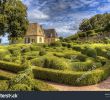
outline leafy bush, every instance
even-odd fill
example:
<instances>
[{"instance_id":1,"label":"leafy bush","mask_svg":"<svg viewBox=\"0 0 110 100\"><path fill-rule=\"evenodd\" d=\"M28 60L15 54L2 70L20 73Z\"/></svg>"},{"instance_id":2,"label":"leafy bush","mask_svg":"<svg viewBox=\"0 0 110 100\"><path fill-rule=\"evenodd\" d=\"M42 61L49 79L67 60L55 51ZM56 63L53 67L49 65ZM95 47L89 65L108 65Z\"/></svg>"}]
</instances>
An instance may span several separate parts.
<instances>
[{"instance_id":1,"label":"leafy bush","mask_svg":"<svg viewBox=\"0 0 110 100\"><path fill-rule=\"evenodd\" d=\"M72 49L77 51L81 51L85 48L82 46L76 45L72 47Z\"/></svg>"},{"instance_id":2,"label":"leafy bush","mask_svg":"<svg viewBox=\"0 0 110 100\"><path fill-rule=\"evenodd\" d=\"M77 59L81 61L85 61L86 59L88 57L82 54L80 54L76 56L76 60Z\"/></svg>"},{"instance_id":3,"label":"leafy bush","mask_svg":"<svg viewBox=\"0 0 110 100\"><path fill-rule=\"evenodd\" d=\"M75 54L71 52L66 53L64 54L64 58L71 59L72 60L75 56L76 58L77 53Z\"/></svg>"},{"instance_id":4,"label":"leafy bush","mask_svg":"<svg viewBox=\"0 0 110 100\"><path fill-rule=\"evenodd\" d=\"M9 89L7 90L12 91L50 91L55 90L53 87L41 81L37 80L35 80L33 76L33 72L31 68L30 67L26 69L25 70L18 73L19 74L9 80L8 83L8 87Z\"/></svg>"},{"instance_id":5,"label":"leafy bush","mask_svg":"<svg viewBox=\"0 0 110 100\"><path fill-rule=\"evenodd\" d=\"M73 66L72 69L72 70L81 71L86 71L90 70L93 66L93 65L90 61L89 63L85 62L75 62L71 65Z\"/></svg>"},{"instance_id":6,"label":"leafy bush","mask_svg":"<svg viewBox=\"0 0 110 100\"><path fill-rule=\"evenodd\" d=\"M44 60L45 62L44 58L36 58L31 60L31 64L34 66L39 66L40 67L44 66Z\"/></svg>"},{"instance_id":7,"label":"leafy bush","mask_svg":"<svg viewBox=\"0 0 110 100\"><path fill-rule=\"evenodd\" d=\"M105 44L106 42L106 44L110 43L110 38L109 37L105 37L103 40Z\"/></svg>"},{"instance_id":8,"label":"leafy bush","mask_svg":"<svg viewBox=\"0 0 110 100\"><path fill-rule=\"evenodd\" d=\"M90 57L96 58L97 56L97 51L95 49L86 47L85 48L82 52L83 53Z\"/></svg>"},{"instance_id":9,"label":"leafy bush","mask_svg":"<svg viewBox=\"0 0 110 100\"><path fill-rule=\"evenodd\" d=\"M96 60L100 62L101 62L102 66L106 64L107 63L107 59L106 58L101 56L97 56Z\"/></svg>"},{"instance_id":10,"label":"leafy bush","mask_svg":"<svg viewBox=\"0 0 110 100\"><path fill-rule=\"evenodd\" d=\"M50 57L52 58L48 57L43 57L45 58L34 59L31 61L32 65L39 66L40 67L49 68L62 70L67 69L67 65L70 66L66 63L68 62L66 62L62 59L60 59L56 57Z\"/></svg>"},{"instance_id":11,"label":"leafy bush","mask_svg":"<svg viewBox=\"0 0 110 100\"><path fill-rule=\"evenodd\" d=\"M11 79L10 79L8 83L9 83L9 88L17 84L24 84L30 87L32 86L33 82L31 77L27 76L27 74L18 74L18 75Z\"/></svg>"},{"instance_id":12,"label":"leafy bush","mask_svg":"<svg viewBox=\"0 0 110 100\"><path fill-rule=\"evenodd\" d=\"M37 91L56 91L56 89L44 82L39 80L33 80L33 85L32 90ZM57 89L57 91L58 91L58 90Z\"/></svg>"},{"instance_id":13,"label":"leafy bush","mask_svg":"<svg viewBox=\"0 0 110 100\"><path fill-rule=\"evenodd\" d=\"M98 47L95 48L97 52L98 57L99 56L107 57L106 56L106 52L107 52L104 48Z\"/></svg>"},{"instance_id":14,"label":"leafy bush","mask_svg":"<svg viewBox=\"0 0 110 100\"><path fill-rule=\"evenodd\" d=\"M59 59L55 57L51 57L50 59L50 57L46 57L45 59L44 66L45 68L49 68L62 70L67 69L67 66L69 66L63 59Z\"/></svg>"},{"instance_id":15,"label":"leafy bush","mask_svg":"<svg viewBox=\"0 0 110 100\"><path fill-rule=\"evenodd\" d=\"M5 49L0 49L0 60L3 60L6 55L9 55L9 52Z\"/></svg>"},{"instance_id":16,"label":"leafy bush","mask_svg":"<svg viewBox=\"0 0 110 100\"><path fill-rule=\"evenodd\" d=\"M36 43L35 45L31 45L30 48L31 51L39 51L40 50L40 46L36 46Z\"/></svg>"},{"instance_id":17,"label":"leafy bush","mask_svg":"<svg viewBox=\"0 0 110 100\"><path fill-rule=\"evenodd\" d=\"M89 58L84 62L73 62L72 66L71 67L72 70L81 71L86 71L93 70L102 66L101 62L94 62L93 59L89 59Z\"/></svg>"},{"instance_id":18,"label":"leafy bush","mask_svg":"<svg viewBox=\"0 0 110 100\"><path fill-rule=\"evenodd\" d=\"M23 55L27 57L26 59L29 60L36 58L39 56L39 52L37 51L33 51L31 52L27 52Z\"/></svg>"},{"instance_id":19,"label":"leafy bush","mask_svg":"<svg viewBox=\"0 0 110 100\"><path fill-rule=\"evenodd\" d=\"M20 55L21 51L21 48L19 47L10 47L12 46L8 47L9 52L14 56L16 56Z\"/></svg>"},{"instance_id":20,"label":"leafy bush","mask_svg":"<svg viewBox=\"0 0 110 100\"><path fill-rule=\"evenodd\" d=\"M21 50L22 52L23 53L31 51L30 46L28 47L21 48L23 49Z\"/></svg>"},{"instance_id":21,"label":"leafy bush","mask_svg":"<svg viewBox=\"0 0 110 100\"><path fill-rule=\"evenodd\" d=\"M106 51L108 52L106 54L108 59L110 59L110 51Z\"/></svg>"},{"instance_id":22,"label":"leafy bush","mask_svg":"<svg viewBox=\"0 0 110 100\"><path fill-rule=\"evenodd\" d=\"M53 55L57 57L64 57L64 53L54 53Z\"/></svg>"},{"instance_id":23,"label":"leafy bush","mask_svg":"<svg viewBox=\"0 0 110 100\"><path fill-rule=\"evenodd\" d=\"M0 70L0 80L8 80L13 77L16 75L10 72L5 72L7 71Z\"/></svg>"},{"instance_id":24,"label":"leafy bush","mask_svg":"<svg viewBox=\"0 0 110 100\"><path fill-rule=\"evenodd\" d=\"M46 55L46 51L44 50L40 50L39 53L40 56Z\"/></svg>"},{"instance_id":25,"label":"leafy bush","mask_svg":"<svg viewBox=\"0 0 110 100\"><path fill-rule=\"evenodd\" d=\"M58 47L62 46L61 43L62 42L57 41L50 44L50 46L53 46Z\"/></svg>"},{"instance_id":26,"label":"leafy bush","mask_svg":"<svg viewBox=\"0 0 110 100\"><path fill-rule=\"evenodd\" d=\"M12 86L9 88L9 91L31 91L31 87L27 86L29 85L23 84L16 84Z\"/></svg>"},{"instance_id":27,"label":"leafy bush","mask_svg":"<svg viewBox=\"0 0 110 100\"><path fill-rule=\"evenodd\" d=\"M3 57L3 60L6 61L11 62L12 60L11 55L7 55Z\"/></svg>"},{"instance_id":28,"label":"leafy bush","mask_svg":"<svg viewBox=\"0 0 110 100\"><path fill-rule=\"evenodd\" d=\"M0 69L6 70L9 71L16 73L19 71L21 71L25 69L25 68L20 66L20 65L10 62L0 61Z\"/></svg>"},{"instance_id":29,"label":"leafy bush","mask_svg":"<svg viewBox=\"0 0 110 100\"><path fill-rule=\"evenodd\" d=\"M0 80L0 91L7 91L8 89L8 85L7 80Z\"/></svg>"},{"instance_id":30,"label":"leafy bush","mask_svg":"<svg viewBox=\"0 0 110 100\"><path fill-rule=\"evenodd\" d=\"M67 71L63 71L48 69L37 67L33 69L34 74L35 78L42 79L44 80L56 82L66 84L79 86L82 85L89 85L96 84L103 80L104 80L110 75L110 71L108 70L110 70L110 66L105 66L105 67L91 71L92 72L75 72ZM83 74L84 76L86 77L82 78Z\"/></svg>"},{"instance_id":31,"label":"leafy bush","mask_svg":"<svg viewBox=\"0 0 110 100\"><path fill-rule=\"evenodd\" d=\"M68 43L66 42L62 42L62 46L67 47Z\"/></svg>"}]
</instances>

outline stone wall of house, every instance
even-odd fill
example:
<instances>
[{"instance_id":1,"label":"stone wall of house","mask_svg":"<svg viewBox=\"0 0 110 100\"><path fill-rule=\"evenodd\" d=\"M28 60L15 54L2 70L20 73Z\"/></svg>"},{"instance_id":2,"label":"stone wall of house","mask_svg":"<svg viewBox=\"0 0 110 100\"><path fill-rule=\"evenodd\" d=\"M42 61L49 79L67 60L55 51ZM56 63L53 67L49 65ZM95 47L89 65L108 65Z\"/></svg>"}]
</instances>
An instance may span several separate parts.
<instances>
[{"instance_id":1,"label":"stone wall of house","mask_svg":"<svg viewBox=\"0 0 110 100\"><path fill-rule=\"evenodd\" d=\"M25 39L25 43L44 43L44 37L42 36L26 36Z\"/></svg>"},{"instance_id":2,"label":"stone wall of house","mask_svg":"<svg viewBox=\"0 0 110 100\"><path fill-rule=\"evenodd\" d=\"M45 38L45 43L49 44L55 42L59 40L58 38Z\"/></svg>"}]
</instances>

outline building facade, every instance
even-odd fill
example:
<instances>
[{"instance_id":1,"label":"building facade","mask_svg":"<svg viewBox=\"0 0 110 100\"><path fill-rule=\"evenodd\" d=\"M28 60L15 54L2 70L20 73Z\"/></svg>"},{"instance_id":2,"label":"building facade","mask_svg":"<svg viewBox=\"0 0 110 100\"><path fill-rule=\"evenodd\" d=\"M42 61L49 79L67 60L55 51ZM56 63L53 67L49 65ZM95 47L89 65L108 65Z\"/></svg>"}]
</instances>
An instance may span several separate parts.
<instances>
[{"instance_id":1,"label":"building facade","mask_svg":"<svg viewBox=\"0 0 110 100\"><path fill-rule=\"evenodd\" d=\"M49 44L54 42L57 41L58 41L58 36L55 30L56 29L46 29L48 30L44 30L45 36L45 42Z\"/></svg>"},{"instance_id":2,"label":"building facade","mask_svg":"<svg viewBox=\"0 0 110 100\"><path fill-rule=\"evenodd\" d=\"M50 29L44 30L41 25L40 25L36 23L30 23L28 27L28 29L25 36L25 43L48 43L49 44L53 42L58 41L58 36L55 30L56 29Z\"/></svg>"},{"instance_id":3,"label":"building facade","mask_svg":"<svg viewBox=\"0 0 110 100\"><path fill-rule=\"evenodd\" d=\"M43 27L36 23L31 23L30 25L29 23L28 29L25 36L25 43L44 43L45 38L44 34L44 30L41 28Z\"/></svg>"}]
</instances>

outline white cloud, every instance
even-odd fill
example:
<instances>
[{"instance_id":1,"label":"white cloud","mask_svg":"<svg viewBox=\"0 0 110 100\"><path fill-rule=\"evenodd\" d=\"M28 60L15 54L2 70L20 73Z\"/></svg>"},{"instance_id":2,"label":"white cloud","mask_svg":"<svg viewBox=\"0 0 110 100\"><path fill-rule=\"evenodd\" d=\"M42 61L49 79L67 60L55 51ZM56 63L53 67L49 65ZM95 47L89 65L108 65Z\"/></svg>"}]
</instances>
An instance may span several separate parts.
<instances>
[{"instance_id":1,"label":"white cloud","mask_svg":"<svg viewBox=\"0 0 110 100\"><path fill-rule=\"evenodd\" d=\"M91 3L89 6L90 7L95 7L99 5L100 3L96 1L96 2Z\"/></svg>"},{"instance_id":2,"label":"white cloud","mask_svg":"<svg viewBox=\"0 0 110 100\"><path fill-rule=\"evenodd\" d=\"M81 24L82 19L86 18L90 18L92 16L96 14L96 12L94 11L87 10L81 11L80 12L78 8L77 10L77 8L89 6L94 7L98 4L96 0L56 0L58 1L54 0L24 0L26 5L29 5L28 16L28 17L31 23L32 22L38 22L38 23L43 25L43 27L48 28L55 28L58 33L58 34L65 36L70 35L68 34L73 34L78 30L79 26L80 22Z\"/></svg>"},{"instance_id":3,"label":"white cloud","mask_svg":"<svg viewBox=\"0 0 110 100\"><path fill-rule=\"evenodd\" d=\"M110 11L110 4L106 4L104 5L103 5L97 8L97 10L102 11L100 12L105 12Z\"/></svg>"},{"instance_id":4,"label":"white cloud","mask_svg":"<svg viewBox=\"0 0 110 100\"><path fill-rule=\"evenodd\" d=\"M28 17L31 22L39 20L43 19L41 20L45 19L48 19L50 17L43 12L36 9L28 11Z\"/></svg>"}]
</instances>

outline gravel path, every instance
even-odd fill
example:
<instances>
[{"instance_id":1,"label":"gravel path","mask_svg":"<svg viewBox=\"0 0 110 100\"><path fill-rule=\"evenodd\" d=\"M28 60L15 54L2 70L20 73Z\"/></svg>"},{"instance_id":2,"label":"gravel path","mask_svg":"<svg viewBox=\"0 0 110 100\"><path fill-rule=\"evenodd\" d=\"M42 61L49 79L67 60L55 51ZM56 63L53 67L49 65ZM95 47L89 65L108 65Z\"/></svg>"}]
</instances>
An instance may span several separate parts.
<instances>
[{"instance_id":1,"label":"gravel path","mask_svg":"<svg viewBox=\"0 0 110 100\"><path fill-rule=\"evenodd\" d=\"M49 84L60 91L110 91L110 76L108 79L100 83L95 85L85 86L75 87L77 86L71 86L60 84L55 83L51 82L46 82Z\"/></svg>"}]
</instances>

